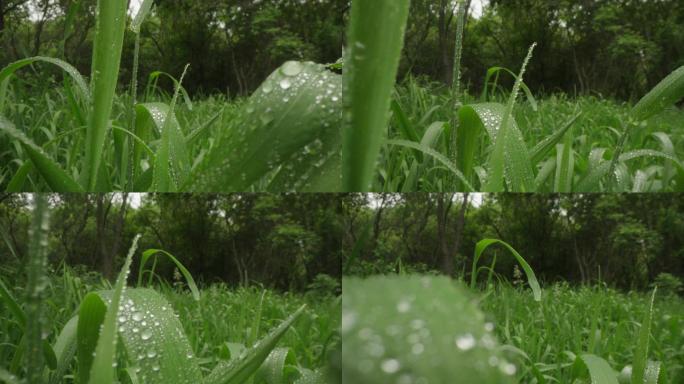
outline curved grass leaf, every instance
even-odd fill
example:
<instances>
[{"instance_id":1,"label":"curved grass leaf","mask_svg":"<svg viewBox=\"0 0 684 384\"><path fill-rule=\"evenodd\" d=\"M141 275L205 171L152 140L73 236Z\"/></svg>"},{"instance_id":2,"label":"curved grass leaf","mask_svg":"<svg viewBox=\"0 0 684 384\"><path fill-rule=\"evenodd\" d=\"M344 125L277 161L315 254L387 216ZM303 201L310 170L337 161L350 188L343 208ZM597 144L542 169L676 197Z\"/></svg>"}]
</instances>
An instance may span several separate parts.
<instances>
[{"instance_id":1,"label":"curved grass leaf","mask_svg":"<svg viewBox=\"0 0 684 384\"><path fill-rule=\"evenodd\" d=\"M197 361L193 356L190 344L186 337L181 324L167 300L154 290L143 288L129 288L122 297L121 308L116 319L116 331L128 358L128 365L135 367L134 371L142 383L199 383L201 379L201 373ZM115 291L98 292L99 298L104 302L108 302L115 296ZM110 309L113 301L109 304Z\"/></svg>"},{"instance_id":2,"label":"curved grass leaf","mask_svg":"<svg viewBox=\"0 0 684 384\"><path fill-rule=\"evenodd\" d=\"M64 61L59 59L48 57L37 56L19 60L8 65L0 71L0 83L2 83L17 70L28 65L38 62L43 62L52 64L57 66L66 72L74 81L81 93L86 103L90 104L90 92L85 80L75 67Z\"/></svg>"},{"instance_id":3,"label":"curved grass leaf","mask_svg":"<svg viewBox=\"0 0 684 384\"><path fill-rule=\"evenodd\" d=\"M96 347L100 328L104 320L106 310L106 306L98 296L94 293L89 293L84 298L79 307L79 317L77 328L77 343L78 371L79 383L88 383L89 381L94 352Z\"/></svg>"},{"instance_id":4,"label":"curved grass leaf","mask_svg":"<svg viewBox=\"0 0 684 384\"><path fill-rule=\"evenodd\" d=\"M615 371L610 366L606 360L597 356L590 354L583 354L576 357L575 367L580 367L587 371L592 384L618 384L617 375Z\"/></svg>"},{"instance_id":5,"label":"curved grass leaf","mask_svg":"<svg viewBox=\"0 0 684 384\"><path fill-rule=\"evenodd\" d=\"M46 155L42 149L38 146L22 132L15 128L13 124L5 119L4 117L0 116L0 131L3 131L11 137L21 143L28 156L33 164L50 188L56 192L83 192L83 188L56 163Z\"/></svg>"},{"instance_id":6,"label":"curved grass leaf","mask_svg":"<svg viewBox=\"0 0 684 384\"><path fill-rule=\"evenodd\" d=\"M409 0L352 1L347 54L344 71L345 90L344 95L345 119L343 123L343 178L344 190L350 192L361 192L369 190L377 159L387 125L391 97L399 62L409 8Z\"/></svg>"},{"instance_id":7,"label":"curved grass leaf","mask_svg":"<svg viewBox=\"0 0 684 384\"><path fill-rule=\"evenodd\" d=\"M279 340L296 320L303 312L306 306L304 305L273 330L265 337L243 353L239 358L226 362L219 363L210 374L203 381L204 384L243 384L255 373L270 354Z\"/></svg>"},{"instance_id":8,"label":"curved grass leaf","mask_svg":"<svg viewBox=\"0 0 684 384\"><path fill-rule=\"evenodd\" d=\"M54 351L57 361L57 365L54 371L50 375L49 384L57 384L63 382L63 377L70 366L71 366L72 360L76 353L77 345L78 316L74 316L66 323L58 336L54 346Z\"/></svg>"},{"instance_id":9,"label":"curved grass leaf","mask_svg":"<svg viewBox=\"0 0 684 384\"><path fill-rule=\"evenodd\" d=\"M669 75L657 85L635 105L632 111L632 116L639 121L644 120L663 111L666 108L672 105L684 97L684 65Z\"/></svg>"},{"instance_id":10,"label":"curved grass leaf","mask_svg":"<svg viewBox=\"0 0 684 384\"><path fill-rule=\"evenodd\" d=\"M576 191L581 192L590 192L599 190L599 183L608 173L611 167L611 161L604 161L591 170L587 176L577 185ZM653 150L636 150L620 155L619 162L624 162L643 157L658 157L670 160L681 169L684 169L684 165L679 160L679 159L669 154ZM604 151L604 149L599 150Z\"/></svg>"},{"instance_id":11,"label":"curved grass leaf","mask_svg":"<svg viewBox=\"0 0 684 384\"><path fill-rule=\"evenodd\" d=\"M272 74L251 97L244 109L239 122L230 129L224 128L221 138L192 176L184 189L205 192L247 191L257 182L268 182L268 191L334 191L340 189L340 166L341 77L318 64L291 61L284 64Z\"/></svg>"},{"instance_id":12,"label":"curved grass leaf","mask_svg":"<svg viewBox=\"0 0 684 384\"><path fill-rule=\"evenodd\" d=\"M18 193L24 191L24 186L29 173L34 169L33 163L30 161L25 161L19 168L15 174L11 179L7 185L6 192L11 193Z\"/></svg>"},{"instance_id":13,"label":"curved grass leaf","mask_svg":"<svg viewBox=\"0 0 684 384\"><path fill-rule=\"evenodd\" d=\"M142 284L142 280L145 266L150 257L160 254L166 256L174 263L186 280L195 300L200 300L200 293L194 280L191 274L179 260L171 254L161 249L149 249L144 251L141 258L138 274L138 284L139 288Z\"/></svg>"},{"instance_id":14,"label":"curved grass leaf","mask_svg":"<svg viewBox=\"0 0 684 384\"><path fill-rule=\"evenodd\" d=\"M496 239L483 239L476 244L471 273L471 282L470 284L471 288L475 288L477 276L477 264L483 252L491 245L496 244L500 244L507 248L516 259L524 271L528 280L528 282L533 292L535 301L541 301L541 289L535 275L533 270L521 255L511 246L506 242Z\"/></svg>"},{"instance_id":15,"label":"curved grass leaf","mask_svg":"<svg viewBox=\"0 0 684 384\"><path fill-rule=\"evenodd\" d=\"M444 165L461 181L468 191L474 190L473 188L460 171L448 158L435 150L429 147L414 142L402 140L388 140L385 142L389 145L401 146L404 147L418 150L434 158Z\"/></svg>"},{"instance_id":16,"label":"curved grass leaf","mask_svg":"<svg viewBox=\"0 0 684 384\"><path fill-rule=\"evenodd\" d=\"M255 383L278 384L292 382L291 377L295 375L298 371L292 369L288 370L287 366L291 367L296 365L296 359L293 352L288 348L274 348L255 374Z\"/></svg>"},{"instance_id":17,"label":"curved grass leaf","mask_svg":"<svg viewBox=\"0 0 684 384\"><path fill-rule=\"evenodd\" d=\"M512 71L504 67L495 66L488 69L485 79L485 84L481 99L483 102L487 100L488 95L488 91L491 77L496 75L497 82L501 71L510 74L516 81L519 76ZM538 111L538 104L532 93L526 84L522 80L521 87L534 111ZM496 88L496 80L493 85L492 89Z\"/></svg>"},{"instance_id":18,"label":"curved grass leaf","mask_svg":"<svg viewBox=\"0 0 684 384\"><path fill-rule=\"evenodd\" d=\"M512 191L529 192L534 190L534 175L531 159L522 135L512 115L507 121L505 115L505 106L497 103L467 105L461 108L464 112L459 111L459 115L463 114L464 120L461 121L461 125L465 124L469 135L482 132L483 126L488 134L493 145L493 151L501 150L506 162L501 164L504 173L500 177L505 179L507 184ZM464 139L471 142L465 144L468 158L464 159L469 164L473 161L470 157L476 156L474 147L479 144L479 136ZM507 138L498 145L503 149L497 149L499 132L503 132ZM496 177L488 167L488 177ZM501 128L506 120L508 128L502 131Z\"/></svg>"},{"instance_id":19,"label":"curved grass leaf","mask_svg":"<svg viewBox=\"0 0 684 384\"><path fill-rule=\"evenodd\" d=\"M134 33L139 34L141 26L151 10L153 4L153 0L144 0L141 5L130 26L131 29Z\"/></svg>"},{"instance_id":20,"label":"curved grass leaf","mask_svg":"<svg viewBox=\"0 0 684 384\"><path fill-rule=\"evenodd\" d=\"M563 128L555 132L550 136L538 143L530 152L530 156L531 164L535 165L544 159L549 152L559 143L568 131L582 114L582 112L579 112L566 123Z\"/></svg>"},{"instance_id":21,"label":"curved grass leaf","mask_svg":"<svg viewBox=\"0 0 684 384\"><path fill-rule=\"evenodd\" d=\"M342 382L364 384L416 382L420 381L434 383L457 383L499 384L512 382L511 377L516 371L516 367L501 356L494 335L486 329L483 315L463 288L449 278L417 275L377 276L366 279L346 278L342 281L344 288L342 322ZM488 366L488 361L496 361L496 367Z\"/></svg>"}]
</instances>

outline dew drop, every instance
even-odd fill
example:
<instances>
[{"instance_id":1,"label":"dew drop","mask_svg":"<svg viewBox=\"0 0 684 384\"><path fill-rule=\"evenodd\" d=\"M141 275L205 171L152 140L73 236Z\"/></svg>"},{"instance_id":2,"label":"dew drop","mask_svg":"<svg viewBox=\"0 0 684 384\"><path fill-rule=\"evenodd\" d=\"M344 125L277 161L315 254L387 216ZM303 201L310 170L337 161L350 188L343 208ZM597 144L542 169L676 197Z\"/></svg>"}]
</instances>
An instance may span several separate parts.
<instances>
[{"instance_id":1,"label":"dew drop","mask_svg":"<svg viewBox=\"0 0 684 384\"><path fill-rule=\"evenodd\" d=\"M464 351L466 351L472 349L475 345L475 339L472 334L467 333L456 338L455 342L458 348Z\"/></svg>"},{"instance_id":2,"label":"dew drop","mask_svg":"<svg viewBox=\"0 0 684 384\"><path fill-rule=\"evenodd\" d=\"M396 359L385 359L381 364L381 368L385 373L392 374L398 372L401 366L400 362Z\"/></svg>"},{"instance_id":3,"label":"dew drop","mask_svg":"<svg viewBox=\"0 0 684 384\"><path fill-rule=\"evenodd\" d=\"M143 340L147 340L151 338L152 337L152 333L151 329L145 329L141 334L141 339Z\"/></svg>"}]
</instances>

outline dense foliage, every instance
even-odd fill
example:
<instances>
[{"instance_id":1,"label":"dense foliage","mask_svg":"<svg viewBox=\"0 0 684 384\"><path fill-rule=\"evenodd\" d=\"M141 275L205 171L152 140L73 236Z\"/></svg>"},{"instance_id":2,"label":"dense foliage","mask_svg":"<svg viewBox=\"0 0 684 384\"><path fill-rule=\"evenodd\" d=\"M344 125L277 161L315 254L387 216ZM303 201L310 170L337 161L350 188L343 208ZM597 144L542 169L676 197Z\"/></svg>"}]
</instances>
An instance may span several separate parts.
<instances>
[{"instance_id":1,"label":"dense foliage","mask_svg":"<svg viewBox=\"0 0 684 384\"><path fill-rule=\"evenodd\" d=\"M261 194L221 195L197 194L189 195L163 194L155 195L89 194L51 195L53 226L49 238L50 246L49 260L54 269L63 264L100 272L112 279L120 265L124 252L135 234L141 233L140 249L162 249L174 255L201 281L222 281L232 285L260 283L266 286L282 289L304 290L312 285L333 292L339 289L341 240L340 200L324 195L275 195ZM3 195L0 207L0 229L8 242L0 242L0 259L7 269L23 275L28 244L27 235L30 214L26 195ZM161 258L156 271L163 279L174 281L174 265ZM7 245L12 246L20 259L14 259ZM138 260L133 261L136 270Z\"/></svg>"},{"instance_id":2,"label":"dense foliage","mask_svg":"<svg viewBox=\"0 0 684 384\"><path fill-rule=\"evenodd\" d=\"M681 1L673 0L652 1L574 0L547 1L543 0L495 0L483 2L485 7L480 15L468 15L463 50L463 81L476 90L482 89L484 75L491 66L501 66L514 70L518 68L531 42L539 43L525 80L535 92L553 93L561 91L571 94L590 94L597 93L625 98L638 98L674 69L684 64L684 6ZM400 74L426 75L432 79L450 83L452 74L454 38L456 34L455 1L443 0L413 0L406 35L406 42ZM479 0L466 0L466 4L474 6Z\"/></svg>"},{"instance_id":3,"label":"dense foliage","mask_svg":"<svg viewBox=\"0 0 684 384\"><path fill-rule=\"evenodd\" d=\"M190 63L190 71L184 83L190 91L219 92L234 95L251 93L276 68L288 60L309 60L322 63L333 63L340 57L342 29L342 9L345 2L341 0L305 1L296 0L280 1L273 0L255 1L236 0L170 1L154 0L155 7L149 21L142 27L140 54L140 79L154 71L161 71L179 76L186 64ZM51 0L17 0L0 3L4 24L0 24L0 67L21 58L38 55L62 58L76 67L82 73L89 73L95 17L96 0L55 1ZM121 81L125 84L130 82L135 40L130 34L124 41ZM172 82L163 82L170 89Z\"/></svg>"},{"instance_id":4,"label":"dense foliage","mask_svg":"<svg viewBox=\"0 0 684 384\"><path fill-rule=\"evenodd\" d=\"M543 282L561 280L586 283L602 281L614 287L646 289L657 279L674 282L662 285L675 286L684 274L684 245L680 235L684 230L684 206L679 195L618 194L610 195L586 194L561 195L509 194L490 195L428 194L385 194L381 195L350 195L345 201L346 229L343 264L345 272L363 275L391 271L438 271L455 276L464 276L470 269L475 244L483 238L490 237L504 240L522 254ZM490 251L478 264L493 267L497 274L511 280L517 272L514 259L502 256L493 261L496 252ZM501 248L501 256L507 252Z\"/></svg>"}]
</instances>

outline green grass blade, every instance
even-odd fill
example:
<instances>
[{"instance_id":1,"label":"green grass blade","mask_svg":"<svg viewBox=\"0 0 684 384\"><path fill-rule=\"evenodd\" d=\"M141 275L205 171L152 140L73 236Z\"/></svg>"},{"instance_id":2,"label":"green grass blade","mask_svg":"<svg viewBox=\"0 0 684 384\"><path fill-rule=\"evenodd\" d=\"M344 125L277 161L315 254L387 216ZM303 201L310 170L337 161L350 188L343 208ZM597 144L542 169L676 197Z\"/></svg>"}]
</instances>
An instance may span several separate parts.
<instances>
[{"instance_id":1,"label":"green grass blade","mask_svg":"<svg viewBox=\"0 0 684 384\"><path fill-rule=\"evenodd\" d=\"M141 26L147 17L151 10L153 4L153 0L144 0L140 7L131 24L130 28L134 33L139 34Z\"/></svg>"},{"instance_id":2,"label":"green grass blade","mask_svg":"<svg viewBox=\"0 0 684 384\"><path fill-rule=\"evenodd\" d=\"M615 371L610 366L606 360L597 356L590 354L582 354L576 358L576 366L584 368L588 373L592 384L618 384L617 375Z\"/></svg>"},{"instance_id":3,"label":"green grass blade","mask_svg":"<svg viewBox=\"0 0 684 384\"><path fill-rule=\"evenodd\" d=\"M278 341L303 312L305 308L305 304L273 330L265 337L249 349L240 357L229 362L223 362L218 364L211 373L203 381L204 384L243 384L253 375L266 359L275 347Z\"/></svg>"},{"instance_id":4,"label":"green grass blade","mask_svg":"<svg viewBox=\"0 0 684 384\"><path fill-rule=\"evenodd\" d=\"M11 179L7 185L6 192L11 193L18 193L23 191L25 183L29 173L34 169L33 163L30 161L25 161L19 168L15 174Z\"/></svg>"},{"instance_id":5,"label":"green grass blade","mask_svg":"<svg viewBox=\"0 0 684 384\"><path fill-rule=\"evenodd\" d=\"M648 309L646 311L643 317L639 333L638 341L634 355L632 374L632 384L643 384L645 380L645 376L647 365L648 353L651 330L651 325L653 314L653 308L657 287L655 287L652 293Z\"/></svg>"},{"instance_id":6,"label":"green grass blade","mask_svg":"<svg viewBox=\"0 0 684 384\"><path fill-rule=\"evenodd\" d=\"M478 155L481 137L484 132L485 127L476 110L470 105L459 108L458 114L460 123L456 132L456 164L468 182L474 183L474 168L476 164L476 159Z\"/></svg>"},{"instance_id":7,"label":"green grass blade","mask_svg":"<svg viewBox=\"0 0 684 384\"><path fill-rule=\"evenodd\" d=\"M200 300L200 292L191 274L179 260L171 254L161 249L149 249L144 251L141 258L138 274L138 281L137 283L138 287L142 286L142 282L145 266L150 257L160 254L166 256L174 263L186 280L189 288L190 289L195 300Z\"/></svg>"},{"instance_id":8,"label":"green grass blade","mask_svg":"<svg viewBox=\"0 0 684 384\"><path fill-rule=\"evenodd\" d=\"M79 307L79 318L77 328L77 343L78 371L79 383L88 383L89 381L94 352L97 345L98 337L100 328L104 320L106 309L105 305L96 293L89 293L84 298Z\"/></svg>"},{"instance_id":9,"label":"green grass blade","mask_svg":"<svg viewBox=\"0 0 684 384\"><path fill-rule=\"evenodd\" d=\"M644 380L645 384L663 384L667 383L667 379L664 371L661 367L661 363L656 361L648 361L645 372L644 376Z\"/></svg>"},{"instance_id":10,"label":"green grass blade","mask_svg":"<svg viewBox=\"0 0 684 384\"><path fill-rule=\"evenodd\" d=\"M4 117L0 116L0 131L4 132L14 139L19 141L37 170L51 189L56 192L83 192L82 187L55 162L46 155L42 149L38 146L22 132L15 128L13 124L5 119Z\"/></svg>"},{"instance_id":11,"label":"green grass blade","mask_svg":"<svg viewBox=\"0 0 684 384\"><path fill-rule=\"evenodd\" d=\"M342 366L344 383L401 383L403 375L431 383L456 383L500 384L513 382L512 377L517 368L501 355L494 335L485 328L483 315L474 303L466 289L448 277L409 275L378 276L365 279L347 278L343 280L344 293L342 301ZM478 369L479 362L497 361L493 369Z\"/></svg>"},{"instance_id":12,"label":"green grass blade","mask_svg":"<svg viewBox=\"0 0 684 384\"><path fill-rule=\"evenodd\" d=\"M135 373L142 383L150 384L179 383L199 383L201 379L201 373L190 344L186 337L181 324L168 301L154 290L143 288L131 288L126 290L122 297L121 308L116 317L116 332L129 360L128 364L140 370ZM115 291L98 292L100 299L106 302L114 297ZM114 303L113 299L109 305L110 311Z\"/></svg>"},{"instance_id":13,"label":"green grass blade","mask_svg":"<svg viewBox=\"0 0 684 384\"><path fill-rule=\"evenodd\" d=\"M59 59L48 57L38 56L19 60L8 65L0 71L0 83L2 83L18 70L28 65L38 62L43 62L52 64L57 66L66 72L74 81L80 91L82 96L88 105L90 102L90 92L86 82L82 75L78 71L78 70L68 63Z\"/></svg>"},{"instance_id":14,"label":"green grass blade","mask_svg":"<svg viewBox=\"0 0 684 384\"><path fill-rule=\"evenodd\" d=\"M554 192L567 193L572 192L572 187L574 172L574 153L572 147L572 136L568 135L565 140L565 143L557 145L557 153L556 162L557 160L554 188Z\"/></svg>"},{"instance_id":15,"label":"green grass blade","mask_svg":"<svg viewBox=\"0 0 684 384\"><path fill-rule=\"evenodd\" d=\"M43 315L44 311L44 300L46 296L49 282L45 274L47 269L49 220L48 202L44 195L34 195L32 218L29 236L29 253L27 269L28 279L25 302L26 324L25 334L26 342L26 380L29 384L42 383L42 375L45 364L42 333L45 319Z\"/></svg>"},{"instance_id":16,"label":"green grass blade","mask_svg":"<svg viewBox=\"0 0 684 384\"><path fill-rule=\"evenodd\" d=\"M657 85L635 105L632 111L632 116L639 121L644 120L663 111L666 108L674 104L684 97L684 65L669 75Z\"/></svg>"},{"instance_id":17,"label":"green grass blade","mask_svg":"<svg viewBox=\"0 0 684 384\"><path fill-rule=\"evenodd\" d=\"M391 95L398 67L409 8L409 0L352 1L348 41L347 57L344 70L345 89L344 94L345 119L343 123L343 187L346 192L361 192L369 190L376 163L388 122Z\"/></svg>"},{"instance_id":18,"label":"green grass blade","mask_svg":"<svg viewBox=\"0 0 684 384\"><path fill-rule=\"evenodd\" d=\"M418 150L434 158L445 166L462 182L467 192L475 190L458 168L445 156L433 149L415 142L400 140L386 140L387 145L399 146Z\"/></svg>"},{"instance_id":19,"label":"green grass blade","mask_svg":"<svg viewBox=\"0 0 684 384\"><path fill-rule=\"evenodd\" d=\"M117 337L117 320L121 299L124 294L126 281L128 276L133 254L135 253L140 235L136 235L116 282L113 293L100 330L95 351L94 359L90 371L90 377L88 382L92 384L110 384L114 382L114 367Z\"/></svg>"},{"instance_id":20,"label":"green grass blade","mask_svg":"<svg viewBox=\"0 0 684 384\"><path fill-rule=\"evenodd\" d=\"M57 359L57 367L51 374L49 384L58 384L63 382L65 373L72 363L73 357L75 356L77 347L77 338L78 316L74 316L65 324L57 339L54 347L54 351Z\"/></svg>"},{"instance_id":21,"label":"green grass blade","mask_svg":"<svg viewBox=\"0 0 684 384\"><path fill-rule=\"evenodd\" d=\"M533 270L525 260L512 246L505 242L497 239L483 239L476 244L472 266L470 287L474 289L476 287L477 271L477 264L482 254L490 245L499 244L507 248L516 259L525 273L531 289L532 289L535 301L541 301L541 289L535 275Z\"/></svg>"},{"instance_id":22,"label":"green grass blade","mask_svg":"<svg viewBox=\"0 0 684 384\"><path fill-rule=\"evenodd\" d=\"M563 138L577 120L582 114L582 112L579 112L566 123L563 128L555 132L550 136L538 143L530 152L530 158L532 165L537 164L543 160L546 156Z\"/></svg>"},{"instance_id":23,"label":"green grass blade","mask_svg":"<svg viewBox=\"0 0 684 384\"><path fill-rule=\"evenodd\" d=\"M187 150L185 146L185 139L180 131L178 123L175 117L174 112L178 97L180 87L189 67L187 64L176 87L170 105L165 113L161 131L161 144L155 156L152 187L154 191L161 192L173 192L177 191L180 184L186 177L189 167L189 160L187 157ZM178 160L183 158L183 162Z\"/></svg>"},{"instance_id":24,"label":"green grass blade","mask_svg":"<svg viewBox=\"0 0 684 384\"><path fill-rule=\"evenodd\" d=\"M507 129L501 130L505 120L506 107L497 103L486 103L465 106L461 108L468 120L464 121L472 126L477 123L474 114L480 120L480 124L484 127L494 145L494 151L502 133L508 136L503 145L503 152L505 161L502 165L503 172L502 179L506 181L510 189L517 192L529 192L535 190L534 175L529 153L522 134L515 120L511 114L507 124ZM479 137L468 139L475 141L467 145L478 145ZM481 127L477 128L471 128L472 132L481 131ZM492 177L491 170L488 169L488 179Z\"/></svg>"},{"instance_id":25,"label":"green grass blade","mask_svg":"<svg viewBox=\"0 0 684 384\"><path fill-rule=\"evenodd\" d=\"M258 182L267 183L266 189L273 192L296 191L339 191L341 187L340 172L340 134L342 86L341 76L327 70L324 65L291 61L284 64L272 74L250 98L238 121L230 127L223 128L218 142L191 176L184 190L211 192L248 191Z\"/></svg>"},{"instance_id":26,"label":"green grass blade","mask_svg":"<svg viewBox=\"0 0 684 384\"><path fill-rule=\"evenodd\" d=\"M515 191L530 192L533 187L533 180L526 177L525 169L530 166L529 161L525 165L525 159L520 156L525 147L520 147L520 143L514 136L509 134L511 121L514 120L512 113L522 82L523 77L528 64L532 56L536 43L534 43L530 48L515 83L495 139L493 139L493 149L487 164L488 178L484 190L490 192L500 192L504 191L504 170L506 165L510 165L511 169L510 175L511 189Z\"/></svg>"},{"instance_id":27,"label":"green grass blade","mask_svg":"<svg viewBox=\"0 0 684 384\"><path fill-rule=\"evenodd\" d=\"M491 76L496 75L498 76L500 71L510 74L517 81L518 76L512 71L504 67L500 67L496 66L488 69L485 79L485 84L481 98L481 102L486 102L488 94L488 88ZM538 104L531 91L527 85L522 80L521 84L521 88L525 94L533 110L536 111L538 110Z\"/></svg>"},{"instance_id":28,"label":"green grass blade","mask_svg":"<svg viewBox=\"0 0 684 384\"><path fill-rule=\"evenodd\" d=\"M274 348L255 374L255 383L262 383L273 384L288 383L293 382L291 378L295 372L288 372L287 366L296 366L296 359L293 352L288 348Z\"/></svg>"},{"instance_id":29,"label":"green grass blade","mask_svg":"<svg viewBox=\"0 0 684 384\"><path fill-rule=\"evenodd\" d=\"M98 0L96 29L94 40L91 79L93 98L92 106L89 117L85 145L85 158L83 163L81 184L87 190L95 190L97 185L97 179L110 118L118 78L125 26L128 1L124 0Z\"/></svg>"},{"instance_id":30,"label":"green grass blade","mask_svg":"<svg viewBox=\"0 0 684 384\"><path fill-rule=\"evenodd\" d=\"M0 298L4 304L14 316L22 327L25 327L26 323L26 315L24 311L8 289L1 279L0 282ZM4 228L0 228L0 231L3 231L4 236ZM10 244L8 242L8 246L12 249Z\"/></svg>"}]
</instances>

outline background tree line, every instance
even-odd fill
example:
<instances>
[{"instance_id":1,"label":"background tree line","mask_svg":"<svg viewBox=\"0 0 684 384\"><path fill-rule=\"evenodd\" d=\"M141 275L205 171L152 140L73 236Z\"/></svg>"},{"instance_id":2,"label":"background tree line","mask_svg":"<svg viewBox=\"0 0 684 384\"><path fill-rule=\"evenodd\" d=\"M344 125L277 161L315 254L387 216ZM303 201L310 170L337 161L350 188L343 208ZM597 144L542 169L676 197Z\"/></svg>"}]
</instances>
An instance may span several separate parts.
<instances>
[{"instance_id":1,"label":"background tree line","mask_svg":"<svg viewBox=\"0 0 684 384\"><path fill-rule=\"evenodd\" d=\"M346 0L154 0L155 9L143 26L141 37L140 66L141 80L155 70L166 72L178 78L186 64L190 63L190 71L183 85L192 92L228 92L233 95L250 93L276 68L288 60L309 60L321 63L333 63L341 56L342 15ZM0 66L24 57L39 55L63 58L84 73L89 75L97 0L0 0ZM124 44L121 79L127 84L130 79L133 59L134 35L127 32Z\"/></svg>"},{"instance_id":2,"label":"background tree line","mask_svg":"<svg viewBox=\"0 0 684 384\"><path fill-rule=\"evenodd\" d=\"M342 225L340 200L320 194L235 194L231 195L177 194L143 195L140 206L132 206L132 196L125 194L66 194L50 196L51 214L50 260L52 268L58 271L61 263L87 271L95 271L112 280L121 266L135 234L142 234L138 250L162 249L176 256L191 272L196 280L208 282L223 281L233 285L260 283L266 286L290 290L304 290L311 284L329 284L340 277ZM0 197L0 229L5 241L0 242L0 264L9 274L22 272L28 246L28 229L30 222L29 195L5 194ZM173 282L175 265L161 258L157 268L158 276ZM16 260L8 247L14 248ZM132 270L137 270L137 256Z\"/></svg>"},{"instance_id":3,"label":"background tree line","mask_svg":"<svg viewBox=\"0 0 684 384\"><path fill-rule=\"evenodd\" d=\"M486 0L482 16L478 18L468 15L463 48L463 81L471 86L471 92L482 88L487 68L503 65L517 73L530 45L536 41L538 45L524 79L533 91L551 93L560 91L572 94L598 93L619 98L634 98L640 96L675 69L684 64L684 2L676 0L643 1L639 0ZM431 80L451 84L453 52L455 44L455 0L412 0L401 71L403 75L424 76ZM511 77L506 74L504 84L512 83ZM465 0L466 5L470 7L474 0Z\"/></svg>"},{"instance_id":4,"label":"background tree line","mask_svg":"<svg viewBox=\"0 0 684 384\"><path fill-rule=\"evenodd\" d=\"M369 195L357 194L345 197L345 228L343 265L347 274L367 274L401 270L410 271L435 271L454 276L466 276L470 271L475 244L483 238L496 238L508 242L526 259L541 279L547 281L564 280L581 283L594 283L600 280L621 288L647 288L661 272L684 278L684 202L680 195L660 194L563 195L515 194L480 195L456 194L401 194ZM513 279L515 260L502 248L488 252L480 264L491 264L494 254L498 254L494 271L509 279Z\"/></svg>"}]
</instances>

